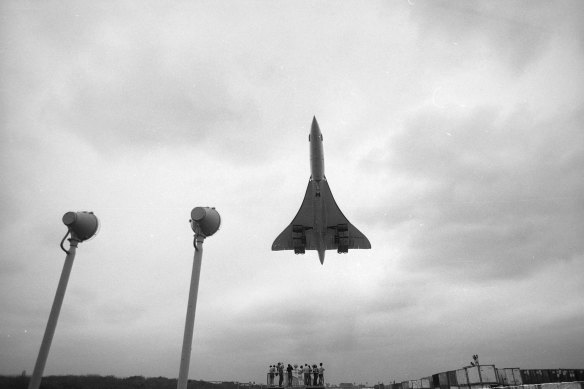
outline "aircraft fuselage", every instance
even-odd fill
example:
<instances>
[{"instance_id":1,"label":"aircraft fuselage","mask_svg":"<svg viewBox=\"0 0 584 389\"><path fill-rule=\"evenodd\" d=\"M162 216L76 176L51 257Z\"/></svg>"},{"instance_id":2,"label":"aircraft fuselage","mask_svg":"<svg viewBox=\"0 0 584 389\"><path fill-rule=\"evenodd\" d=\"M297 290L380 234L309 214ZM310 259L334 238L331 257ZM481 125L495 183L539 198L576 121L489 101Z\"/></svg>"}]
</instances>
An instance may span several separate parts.
<instances>
[{"instance_id":1,"label":"aircraft fuselage","mask_svg":"<svg viewBox=\"0 0 584 389\"><path fill-rule=\"evenodd\" d=\"M326 235L327 222L326 217L327 213L325 205L321 196L320 185L321 181L326 180L324 173L324 162L323 137L317 122L314 117L309 135L310 151L311 183L314 187L315 195L313 199L313 208L314 222L312 230L313 237L315 241L320 262L323 263L325 254L326 246L324 239Z\"/></svg>"},{"instance_id":2,"label":"aircraft fuselage","mask_svg":"<svg viewBox=\"0 0 584 389\"><path fill-rule=\"evenodd\" d=\"M322 134L318 125L315 118L312 123L311 131L309 135L310 151L310 159L311 175L311 179L315 181L319 181L325 179L324 170L324 163L323 140Z\"/></svg>"}]
</instances>

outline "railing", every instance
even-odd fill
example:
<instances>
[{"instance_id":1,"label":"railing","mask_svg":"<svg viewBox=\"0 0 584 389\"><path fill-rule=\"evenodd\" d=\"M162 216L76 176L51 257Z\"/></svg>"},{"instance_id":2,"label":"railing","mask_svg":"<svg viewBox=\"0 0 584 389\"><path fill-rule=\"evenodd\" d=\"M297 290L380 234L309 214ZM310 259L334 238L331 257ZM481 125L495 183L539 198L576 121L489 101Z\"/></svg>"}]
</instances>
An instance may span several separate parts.
<instances>
[{"instance_id":1,"label":"railing","mask_svg":"<svg viewBox=\"0 0 584 389\"><path fill-rule=\"evenodd\" d=\"M299 388L314 387L324 387L324 375L314 374L316 373L310 373L310 378L309 382L305 382L305 374L301 372L295 371L292 372L292 378L291 383L287 371L284 371L284 373L280 375L279 373L267 373L266 378L267 385L269 388L284 387L282 388L291 387Z\"/></svg>"}]
</instances>

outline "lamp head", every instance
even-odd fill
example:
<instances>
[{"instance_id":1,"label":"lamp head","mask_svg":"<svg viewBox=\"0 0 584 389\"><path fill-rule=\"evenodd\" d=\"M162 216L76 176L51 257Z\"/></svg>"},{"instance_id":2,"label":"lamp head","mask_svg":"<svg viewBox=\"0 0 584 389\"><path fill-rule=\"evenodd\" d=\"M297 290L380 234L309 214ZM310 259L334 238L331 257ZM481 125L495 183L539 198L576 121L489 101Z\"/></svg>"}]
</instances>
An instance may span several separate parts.
<instances>
[{"instance_id":1,"label":"lamp head","mask_svg":"<svg viewBox=\"0 0 584 389\"><path fill-rule=\"evenodd\" d=\"M68 212L62 217L63 222L69 229L73 237L77 239L81 242L91 238L97 233L99 226L99 219L91 212L87 212L84 211L80 212Z\"/></svg>"},{"instance_id":2,"label":"lamp head","mask_svg":"<svg viewBox=\"0 0 584 389\"><path fill-rule=\"evenodd\" d=\"M191 212L191 219L190 221L191 227L195 233L202 233L206 237L210 236L217 232L219 228L221 223L221 219L219 214L214 207L195 207Z\"/></svg>"}]
</instances>

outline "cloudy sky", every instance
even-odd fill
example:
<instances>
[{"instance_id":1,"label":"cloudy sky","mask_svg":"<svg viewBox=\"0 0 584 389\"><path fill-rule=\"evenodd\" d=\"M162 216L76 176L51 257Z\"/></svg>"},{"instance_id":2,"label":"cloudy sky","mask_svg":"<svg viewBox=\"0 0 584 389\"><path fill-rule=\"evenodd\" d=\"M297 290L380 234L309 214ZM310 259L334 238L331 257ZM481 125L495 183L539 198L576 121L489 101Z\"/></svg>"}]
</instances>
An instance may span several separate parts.
<instances>
[{"instance_id":1,"label":"cloudy sky","mask_svg":"<svg viewBox=\"0 0 584 389\"><path fill-rule=\"evenodd\" d=\"M527 368L584 368L584 7L581 1L408 1L187 1L159 2L1 1L0 6L0 375L33 370L65 255L58 246L66 230L60 217L70 210L93 210L102 221L99 235L79 247L44 374L178 376L193 251L189 214L194 206L216 206L223 218L222 230L205 241L190 372L190 378L265 382L265 371L270 363L325 363L329 383L416 379L467 365L476 353L483 364ZM351 222L370 238L372 250L354 250L343 256L329 251L322 267L316 253L270 252L272 241L293 218L300 205L309 179L308 134L314 114L323 130L326 174L337 203Z\"/></svg>"}]
</instances>

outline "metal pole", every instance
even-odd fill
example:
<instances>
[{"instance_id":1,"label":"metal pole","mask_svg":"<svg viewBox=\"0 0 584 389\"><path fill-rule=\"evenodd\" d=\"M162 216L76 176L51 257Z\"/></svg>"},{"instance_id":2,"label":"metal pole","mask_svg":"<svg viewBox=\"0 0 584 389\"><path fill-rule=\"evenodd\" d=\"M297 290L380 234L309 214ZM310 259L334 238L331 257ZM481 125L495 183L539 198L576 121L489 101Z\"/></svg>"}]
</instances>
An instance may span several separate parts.
<instances>
[{"instance_id":1,"label":"metal pole","mask_svg":"<svg viewBox=\"0 0 584 389\"><path fill-rule=\"evenodd\" d=\"M194 324L199 282L200 277L203 249L203 244L205 236L197 234L195 237L195 249L189 296L187 310L184 335L182 348L181 359L178 381L177 385L177 389L187 389L189 365L190 361Z\"/></svg>"},{"instance_id":2,"label":"metal pole","mask_svg":"<svg viewBox=\"0 0 584 389\"><path fill-rule=\"evenodd\" d=\"M31 379L29 383L28 389L37 389L39 388L55 330L60 312L72 267L76 251L77 246L79 242L73 234L69 240L70 244L70 248L67 254L61 275L48 321L37 359Z\"/></svg>"}]
</instances>

